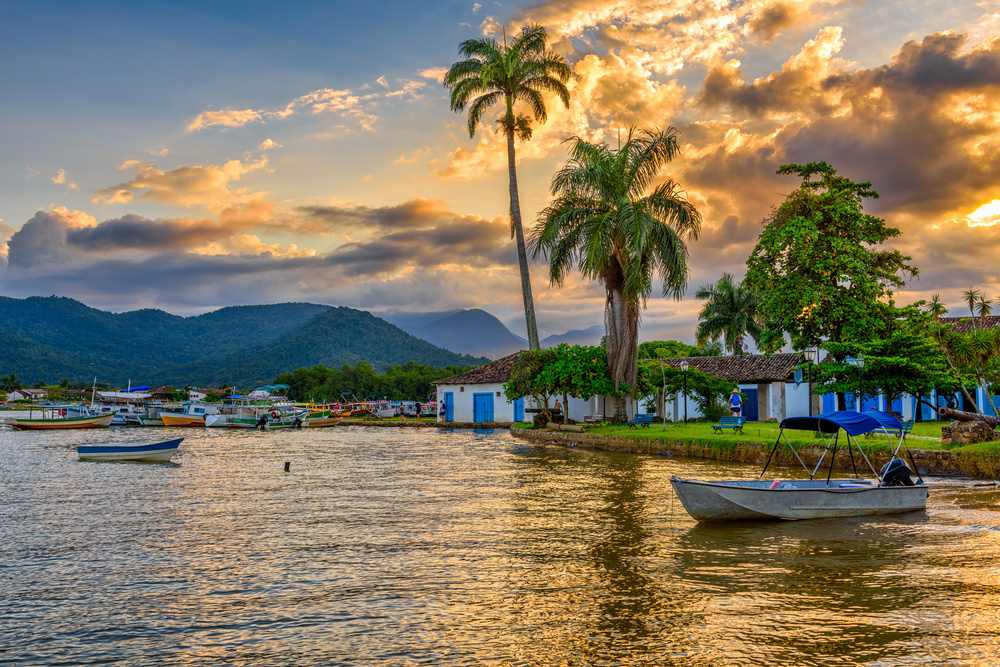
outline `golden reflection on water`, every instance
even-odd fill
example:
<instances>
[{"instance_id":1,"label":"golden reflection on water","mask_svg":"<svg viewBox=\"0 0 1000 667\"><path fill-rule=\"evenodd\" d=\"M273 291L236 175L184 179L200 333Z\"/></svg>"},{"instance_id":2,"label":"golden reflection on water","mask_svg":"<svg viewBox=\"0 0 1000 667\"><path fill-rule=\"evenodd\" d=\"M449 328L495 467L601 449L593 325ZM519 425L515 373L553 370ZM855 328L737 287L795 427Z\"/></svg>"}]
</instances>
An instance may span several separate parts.
<instances>
[{"instance_id":1,"label":"golden reflection on water","mask_svg":"<svg viewBox=\"0 0 1000 667\"><path fill-rule=\"evenodd\" d=\"M120 660L131 662L530 664L1000 664L1000 507L996 490L934 491L928 513L891 518L715 526L697 525L685 514L667 483L671 474L711 478L752 476L748 468L530 446L502 434L381 429L332 429L292 432L181 431L187 438L178 466L80 464L70 448L85 441L158 438L162 430L37 435L1 431L0 569L6 590L1 602L0 654L25 662Z\"/></svg>"}]
</instances>

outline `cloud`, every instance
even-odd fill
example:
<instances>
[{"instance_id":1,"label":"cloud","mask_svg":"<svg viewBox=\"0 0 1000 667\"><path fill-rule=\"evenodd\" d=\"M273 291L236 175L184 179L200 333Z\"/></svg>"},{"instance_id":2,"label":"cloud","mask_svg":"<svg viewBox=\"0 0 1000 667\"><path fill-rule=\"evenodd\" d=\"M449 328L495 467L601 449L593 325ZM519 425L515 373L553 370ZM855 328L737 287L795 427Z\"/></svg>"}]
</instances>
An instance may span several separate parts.
<instances>
[{"instance_id":1,"label":"cloud","mask_svg":"<svg viewBox=\"0 0 1000 667\"><path fill-rule=\"evenodd\" d=\"M364 131L372 131L377 120L376 108L388 99L419 99L419 90L426 84L418 81L404 80L394 89L383 75L375 81L384 89L378 92L366 92L362 90L322 88L311 91L293 99L283 106L271 109L237 108L211 109L197 114L186 126L187 132L197 132L213 127L236 128L252 124L283 120L305 112L312 115L332 114L353 122Z\"/></svg>"},{"instance_id":2,"label":"cloud","mask_svg":"<svg viewBox=\"0 0 1000 667\"><path fill-rule=\"evenodd\" d=\"M149 149L145 152L149 155L156 157L165 157L170 153L169 149L165 147L153 149Z\"/></svg>"},{"instance_id":3,"label":"cloud","mask_svg":"<svg viewBox=\"0 0 1000 667\"><path fill-rule=\"evenodd\" d=\"M482 4L478 2L474 2L471 8L473 13L478 13L482 8Z\"/></svg>"},{"instance_id":4,"label":"cloud","mask_svg":"<svg viewBox=\"0 0 1000 667\"><path fill-rule=\"evenodd\" d=\"M247 174L263 170L268 166L267 158L263 156L253 161L230 160L220 165L207 164L182 166L168 171L162 171L153 165L132 160L125 162L118 168L125 171L134 170L136 175L130 180L98 190L91 198L94 204L120 204L129 203L136 197L154 202L179 205L187 207L200 206L215 210L261 196L244 188L233 187Z\"/></svg>"},{"instance_id":5,"label":"cloud","mask_svg":"<svg viewBox=\"0 0 1000 667\"><path fill-rule=\"evenodd\" d=\"M393 165L403 165L414 164L421 160L426 159L431 153L433 149L429 146L422 146L409 153L402 152L393 161Z\"/></svg>"},{"instance_id":6,"label":"cloud","mask_svg":"<svg viewBox=\"0 0 1000 667\"><path fill-rule=\"evenodd\" d=\"M419 76L423 78L432 80L441 83L449 68L441 67L424 68L418 72Z\"/></svg>"},{"instance_id":7,"label":"cloud","mask_svg":"<svg viewBox=\"0 0 1000 667\"><path fill-rule=\"evenodd\" d=\"M282 148L282 144L279 143L270 138L266 138L258 144L258 149L262 151L267 151Z\"/></svg>"},{"instance_id":8,"label":"cloud","mask_svg":"<svg viewBox=\"0 0 1000 667\"><path fill-rule=\"evenodd\" d=\"M497 35L502 30L502 26L497 19L491 16L487 16L480 24L480 32L485 37L491 37Z\"/></svg>"},{"instance_id":9,"label":"cloud","mask_svg":"<svg viewBox=\"0 0 1000 667\"><path fill-rule=\"evenodd\" d=\"M780 32L796 23L801 13L800 9L795 3L778 1L761 5L751 16L747 24L749 32L763 41L769 42L775 38Z\"/></svg>"},{"instance_id":10,"label":"cloud","mask_svg":"<svg viewBox=\"0 0 1000 667\"><path fill-rule=\"evenodd\" d=\"M53 184L65 186L67 189L75 191L79 189L78 184L68 178L66 170L60 167L50 179Z\"/></svg>"}]
</instances>

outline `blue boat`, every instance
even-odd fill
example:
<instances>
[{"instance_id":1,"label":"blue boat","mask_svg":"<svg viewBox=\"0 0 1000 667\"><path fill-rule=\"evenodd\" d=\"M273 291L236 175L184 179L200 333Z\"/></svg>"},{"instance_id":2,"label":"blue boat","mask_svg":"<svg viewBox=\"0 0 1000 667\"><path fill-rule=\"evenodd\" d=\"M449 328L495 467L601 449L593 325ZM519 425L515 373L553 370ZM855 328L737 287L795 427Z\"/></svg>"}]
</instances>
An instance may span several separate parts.
<instances>
[{"instance_id":1,"label":"blue boat","mask_svg":"<svg viewBox=\"0 0 1000 667\"><path fill-rule=\"evenodd\" d=\"M132 461L167 462L178 451L183 438L179 438L150 444L127 445L117 445L113 444L77 447L78 456L79 460L100 461Z\"/></svg>"}]
</instances>

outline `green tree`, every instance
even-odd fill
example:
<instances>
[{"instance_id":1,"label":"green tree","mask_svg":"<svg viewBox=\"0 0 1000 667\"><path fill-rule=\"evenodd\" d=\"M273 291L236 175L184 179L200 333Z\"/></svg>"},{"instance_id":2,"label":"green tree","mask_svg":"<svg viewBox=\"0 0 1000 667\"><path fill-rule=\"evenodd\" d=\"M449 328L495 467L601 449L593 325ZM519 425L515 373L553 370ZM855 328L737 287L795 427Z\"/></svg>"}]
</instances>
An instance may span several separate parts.
<instances>
[{"instance_id":1,"label":"green tree","mask_svg":"<svg viewBox=\"0 0 1000 667\"><path fill-rule=\"evenodd\" d=\"M544 372L547 366L556 359L555 349L551 348L541 349L524 351L518 357L513 365L509 379L503 386L504 392L508 399L514 399L527 396L533 398L542 411L535 420L536 424L543 425L551 419L551 414L548 409L549 399L557 393L554 374Z\"/></svg>"},{"instance_id":2,"label":"green tree","mask_svg":"<svg viewBox=\"0 0 1000 667\"><path fill-rule=\"evenodd\" d=\"M675 128L659 130L628 131L627 139L616 149L575 138L571 139L570 160L553 178L551 188L555 200L540 213L531 241L534 255L542 254L548 259L550 283L561 286L568 272L577 267L586 278L603 281L606 292L605 322L609 374L616 388L635 386L637 370L638 327L640 311L653 288L654 277L662 278L664 294L680 298L687 284L688 273L686 240L698 237L702 218L692 203L687 200L676 182L668 178L653 184L663 166L677 155L679 147ZM619 414L624 410L623 401L619 401Z\"/></svg>"},{"instance_id":3,"label":"green tree","mask_svg":"<svg viewBox=\"0 0 1000 667\"><path fill-rule=\"evenodd\" d=\"M734 280L731 274L725 273L716 283L702 287L696 292L696 297L706 301L699 314L699 321L696 334L699 344L722 340L727 350L733 355L742 355L744 351L744 340L748 335L757 343L760 337L760 327L757 321L757 306L755 293L740 282Z\"/></svg>"},{"instance_id":4,"label":"green tree","mask_svg":"<svg viewBox=\"0 0 1000 667\"><path fill-rule=\"evenodd\" d=\"M0 379L0 389L8 392L17 390L21 388L21 382L14 373L10 373Z\"/></svg>"},{"instance_id":5,"label":"green tree","mask_svg":"<svg viewBox=\"0 0 1000 667\"><path fill-rule=\"evenodd\" d=\"M571 70L563 57L547 50L545 29L536 25L528 25L509 44L505 37L502 45L492 38L470 39L460 45L459 52L465 59L453 64L444 77L444 85L450 89L450 103L452 111L461 112L468 108L468 129L470 137L474 136L485 112L496 104L503 104L503 112L498 121L506 136L510 214L512 233L516 243L529 345L532 350L540 348L520 208L515 155L515 137L525 142L532 135L531 118L517 109L525 105L536 122L543 123L547 117L544 93L554 93L568 107L570 95L565 83L571 77Z\"/></svg>"},{"instance_id":6,"label":"green tree","mask_svg":"<svg viewBox=\"0 0 1000 667\"><path fill-rule=\"evenodd\" d=\"M718 342L707 342L702 345L692 345L676 340L654 340L640 343L638 347L638 359L677 358L707 356L722 356L723 350Z\"/></svg>"},{"instance_id":7,"label":"green tree","mask_svg":"<svg viewBox=\"0 0 1000 667\"><path fill-rule=\"evenodd\" d=\"M887 225L885 221L864 211L863 201L879 196L870 183L853 181L840 175L827 162L783 165L777 173L799 175L801 183L770 216L748 261L748 270L744 283L756 293L762 326L761 347L768 352L780 349L789 334L794 348L801 349L817 346L824 341L860 341L887 334L887 325L893 315L893 288L903 285L903 275L917 275L917 270L900 251L883 248L882 243L899 235L899 230Z\"/></svg>"},{"instance_id":8,"label":"green tree","mask_svg":"<svg viewBox=\"0 0 1000 667\"><path fill-rule=\"evenodd\" d=\"M815 366L811 376L818 385L820 392L849 392L872 395L881 390L890 406L895 398L905 393L915 396L932 409L937 408L928 400L933 389L951 394L963 386L959 375L954 372L933 333L931 318L914 307L900 310L887 334L862 341L842 342L827 342L823 346L829 353L825 360Z\"/></svg>"},{"instance_id":9,"label":"green tree","mask_svg":"<svg viewBox=\"0 0 1000 667\"><path fill-rule=\"evenodd\" d=\"M639 364L637 395L646 397L657 393L657 406L662 405L666 398L682 393L686 387L688 395L692 397L704 416L711 419L724 414L724 401L732 387L732 381L722 379L690 366L686 372L675 366L667 363L667 357L656 359L644 359Z\"/></svg>"}]
</instances>

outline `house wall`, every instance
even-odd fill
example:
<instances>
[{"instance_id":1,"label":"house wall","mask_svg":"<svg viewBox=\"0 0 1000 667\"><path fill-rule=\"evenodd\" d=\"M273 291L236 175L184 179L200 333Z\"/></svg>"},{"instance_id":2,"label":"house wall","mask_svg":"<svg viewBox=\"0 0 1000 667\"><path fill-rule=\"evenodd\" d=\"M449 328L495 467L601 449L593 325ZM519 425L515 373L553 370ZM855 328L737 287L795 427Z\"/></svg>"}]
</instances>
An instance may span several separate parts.
<instances>
[{"instance_id":1,"label":"house wall","mask_svg":"<svg viewBox=\"0 0 1000 667\"><path fill-rule=\"evenodd\" d=\"M492 393L493 399L494 423L510 423L514 421L514 404L505 397L502 384L491 384L438 385L436 398L439 406L443 405L445 392L453 392L454 400L454 407L453 422L464 423L472 423L474 419L474 393ZM440 414L437 420L442 421Z\"/></svg>"}]
</instances>

